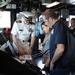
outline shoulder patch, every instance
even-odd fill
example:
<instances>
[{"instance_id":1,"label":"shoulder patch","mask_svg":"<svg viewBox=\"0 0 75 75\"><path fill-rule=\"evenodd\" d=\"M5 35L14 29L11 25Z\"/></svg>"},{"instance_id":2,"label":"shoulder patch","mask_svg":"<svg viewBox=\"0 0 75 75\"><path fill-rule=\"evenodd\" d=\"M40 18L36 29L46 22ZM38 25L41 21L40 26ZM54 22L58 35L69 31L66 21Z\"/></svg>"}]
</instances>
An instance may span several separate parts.
<instances>
[{"instance_id":1,"label":"shoulder patch","mask_svg":"<svg viewBox=\"0 0 75 75\"><path fill-rule=\"evenodd\" d=\"M16 20L16 23L21 23L23 21L19 20Z\"/></svg>"}]
</instances>

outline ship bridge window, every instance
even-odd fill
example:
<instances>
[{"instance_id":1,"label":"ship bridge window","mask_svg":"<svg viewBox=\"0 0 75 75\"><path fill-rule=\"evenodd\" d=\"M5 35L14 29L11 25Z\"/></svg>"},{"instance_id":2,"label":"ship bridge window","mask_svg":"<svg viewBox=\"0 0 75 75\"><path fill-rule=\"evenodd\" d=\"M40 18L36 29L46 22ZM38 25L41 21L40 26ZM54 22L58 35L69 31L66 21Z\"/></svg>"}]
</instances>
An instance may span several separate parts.
<instances>
[{"instance_id":1,"label":"ship bridge window","mask_svg":"<svg viewBox=\"0 0 75 75\"><path fill-rule=\"evenodd\" d=\"M4 28L11 28L11 12L9 11L5 11L1 10L3 11L0 10L0 34L2 32Z\"/></svg>"},{"instance_id":2,"label":"ship bridge window","mask_svg":"<svg viewBox=\"0 0 75 75\"><path fill-rule=\"evenodd\" d=\"M11 28L11 15L10 17L11 13L10 11L0 11L0 29L3 28Z\"/></svg>"}]
</instances>

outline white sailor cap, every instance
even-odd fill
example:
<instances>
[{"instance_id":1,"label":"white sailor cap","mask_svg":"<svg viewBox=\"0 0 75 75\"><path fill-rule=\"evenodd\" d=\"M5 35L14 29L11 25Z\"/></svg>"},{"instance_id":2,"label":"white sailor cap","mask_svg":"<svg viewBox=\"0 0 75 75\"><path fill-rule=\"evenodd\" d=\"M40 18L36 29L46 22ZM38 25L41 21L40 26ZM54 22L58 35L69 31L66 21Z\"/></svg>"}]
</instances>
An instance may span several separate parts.
<instances>
[{"instance_id":1,"label":"white sailor cap","mask_svg":"<svg viewBox=\"0 0 75 75\"><path fill-rule=\"evenodd\" d=\"M28 18L29 17L34 17L36 15L30 12L24 11L22 12L20 12L17 18L20 19L24 16Z\"/></svg>"}]
</instances>

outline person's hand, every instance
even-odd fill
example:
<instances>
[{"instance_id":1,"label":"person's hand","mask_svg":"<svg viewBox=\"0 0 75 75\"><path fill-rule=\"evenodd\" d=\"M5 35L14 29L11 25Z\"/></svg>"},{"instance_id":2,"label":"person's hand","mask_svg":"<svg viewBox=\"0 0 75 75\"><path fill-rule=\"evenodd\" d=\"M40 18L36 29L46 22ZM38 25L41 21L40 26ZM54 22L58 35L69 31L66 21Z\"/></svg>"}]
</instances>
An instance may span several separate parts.
<instances>
[{"instance_id":1,"label":"person's hand","mask_svg":"<svg viewBox=\"0 0 75 75\"><path fill-rule=\"evenodd\" d=\"M32 48L30 46L28 50L27 49L27 54L30 55L32 54Z\"/></svg>"},{"instance_id":2,"label":"person's hand","mask_svg":"<svg viewBox=\"0 0 75 75\"><path fill-rule=\"evenodd\" d=\"M52 61L50 64L50 70L53 70L54 66L54 63Z\"/></svg>"},{"instance_id":3,"label":"person's hand","mask_svg":"<svg viewBox=\"0 0 75 75\"><path fill-rule=\"evenodd\" d=\"M48 58L45 64L46 67L49 67L50 65L50 58Z\"/></svg>"},{"instance_id":4,"label":"person's hand","mask_svg":"<svg viewBox=\"0 0 75 75\"><path fill-rule=\"evenodd\" d=\"M46 64L48 57L48 55L44 54L43 55L43 59L42 63L45 64Z\"/></svg>"},{"instance_id":5,"label":"person's hand","mask_svg":"<svg viewBox=\"0 0 75 75\"><path fill-rule=\"evenodd\" d=\"M49 55L44 54L43 53L43 58L46 58L47 60L48 56Z\"/></svg>"},{"instance_id":6,"label":"person's hand","mask_svg":"<svg viewBox=\"0 0 75 75\"><path fill-rule=\"evenodd\" d=\"M19 52L17 52L21 55L25 54L24 53L23 49L20 47L19 48Z\"/></svg>"}]
</instances>

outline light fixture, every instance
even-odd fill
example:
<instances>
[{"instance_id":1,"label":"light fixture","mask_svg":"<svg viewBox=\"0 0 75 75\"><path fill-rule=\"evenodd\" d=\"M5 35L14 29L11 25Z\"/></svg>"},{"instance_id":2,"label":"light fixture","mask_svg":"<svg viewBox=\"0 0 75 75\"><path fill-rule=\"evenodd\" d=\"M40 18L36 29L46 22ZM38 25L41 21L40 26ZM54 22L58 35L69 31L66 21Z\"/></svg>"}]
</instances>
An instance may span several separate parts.
<instances>
[{"instance_id":1,"label":"light fixture","mask_svg":"<svg viewBox=\"0 0 75 75\"><path fill-rule=\"evenodd\" d=\"M44 3L41 5L47 5L51 3L49 3Z\"/></svg>"},{"instance_id":2,"label":"light fixture","mask_svg":"<svg viewBox=\"0 0 75 75\"><path fill-rule=\"evenodd\" d=\"M61 3L56 1L54 2L49 4L45 7L49 8L57 5Z\"/></svg>"}]
</instances>

